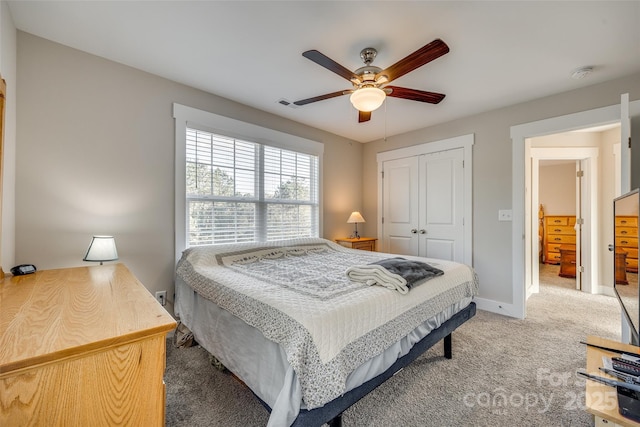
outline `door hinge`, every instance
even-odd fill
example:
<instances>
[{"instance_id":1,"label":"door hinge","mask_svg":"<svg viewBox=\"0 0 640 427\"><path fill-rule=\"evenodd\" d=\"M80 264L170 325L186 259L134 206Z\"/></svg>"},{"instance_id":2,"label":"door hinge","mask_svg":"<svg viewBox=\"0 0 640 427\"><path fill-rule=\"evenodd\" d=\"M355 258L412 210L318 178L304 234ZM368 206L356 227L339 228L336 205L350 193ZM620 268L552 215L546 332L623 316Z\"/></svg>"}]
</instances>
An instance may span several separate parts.
<instances>
[{"instance_id":1,"label":"door hinge","mask_svg":"<svg viewBox=\"0 0 640 427\"><path fill-rule=\"evenodd\" d=\"M628 140L628 148L632 148L631 137L629 137Z\"/></svg>"},{"instance_id":2,"label":"door hinge","mask_svg":"<svg viewBox=\"0 0 640 427\"><path fill-rule=\"evenodd\" d=\"M584 273L584 271L585 271L583 266L579 266L578 269L578 270L580 273Z\"/></svg>"},{"instance_id":3,"label":"door hinge","mask_svg":"<svg viewBox=\"0 0 640 427\"><path fill-rule=\"evenodd\" d=\"M580 170L581 171L577 171L576 174L576 175L578 178L582 178L584 175L584 171Z\"/></svg>"},{"instance_id":4,"label":"door hinge","mask_svg":"<svg viewBox=\"0 0 640 427\"><path fill-rule=\"evenodd\" d=\"M582 218L577 218L576 221L576 223L580 225L584 225L584 219Z\"/></svg>"},{"instance_id":5,"label":"door hinge","mask_svg":"<svg viewBox=\"0 0 640 427\"><path fill-rule=\"evenodd\" d=\"M384 224L384 217L382 217L382 224Z\"/></svg>"},{"instance_id":6,"label":"door hinge","mask_svg":"<svg viewBox=\"0 0 640 427\"><path fill-rule=\"evenodd\" d=\"M384 171L381 172L382 178L383 180L384 178Z\"/></svg>"}]
</instances>

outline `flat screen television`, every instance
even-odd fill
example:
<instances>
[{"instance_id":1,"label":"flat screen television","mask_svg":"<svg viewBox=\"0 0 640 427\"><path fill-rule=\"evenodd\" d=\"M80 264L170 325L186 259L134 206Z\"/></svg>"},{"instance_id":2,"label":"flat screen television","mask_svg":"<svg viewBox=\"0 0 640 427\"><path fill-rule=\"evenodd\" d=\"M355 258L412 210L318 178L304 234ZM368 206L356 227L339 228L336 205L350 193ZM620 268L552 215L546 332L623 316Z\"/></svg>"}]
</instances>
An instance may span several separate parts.
<instances>
[{"instance_id":1,"label":"flat screen television","mask_svg":"<svg viewBox=\"0 0 640 427\"><path fill-rule=\"evenodd\" d=\"M614 289L620 303L623 315L626 319L630 330L630 344L640 346L640 298L638 278L638 252L639 248L638 229L640 202L640 193L637 189L615 199L613 203L614 223Z\"/></svg>"}]
</instances>

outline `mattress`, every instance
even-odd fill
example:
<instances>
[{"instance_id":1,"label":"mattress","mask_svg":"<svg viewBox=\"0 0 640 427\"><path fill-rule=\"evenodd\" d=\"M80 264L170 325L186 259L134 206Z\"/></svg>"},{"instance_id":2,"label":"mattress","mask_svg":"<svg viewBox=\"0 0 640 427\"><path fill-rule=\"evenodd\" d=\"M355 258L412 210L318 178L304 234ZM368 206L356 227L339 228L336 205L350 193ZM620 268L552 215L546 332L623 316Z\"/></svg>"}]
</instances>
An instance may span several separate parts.
<instances>
[{"instance_id":1,"label":"mattress","mask_svg":"<svg viewBox=\"0 0 640 427\"><path fill-rule=\"evenodd\" d=\"M176 276L176 314L193 333L199 343L249 386L256 395L272 409L269 425L291 425L301 408L311 409L322 405L383 372L398 358L407 353L414 344L470 303L477 290L477 279L472 269L461 264L438 260L424 260L444 270L444 275L417 286L405 295L380 287L355 284L344 278L345 265L362 264L387 258L394 255L352 250L322 239L303 239L294 241L249 245L227 245L186 250L178 266ZM283 248L294 253L296 268L281 262ZM233 293L249 313L240 313L229 292ZM301 366L300 358L318 364L321 368ZM314 376L314 372L327 366L326 377ZM282 330L278 322L292 323L292 329ZM269 259L262 265L255 263L256 255L262 259L265 255ZM266 264L275 264L282 270L273 274L273 267ZM339 392L335 392L335 386L325 387L327 383L338 384ZM303 350L296 348L287 339L302 346ZM291 304L295 309L288 311L283 307ZM246 264L237 269L233 264Z\"/></svg>"}]
</instances>

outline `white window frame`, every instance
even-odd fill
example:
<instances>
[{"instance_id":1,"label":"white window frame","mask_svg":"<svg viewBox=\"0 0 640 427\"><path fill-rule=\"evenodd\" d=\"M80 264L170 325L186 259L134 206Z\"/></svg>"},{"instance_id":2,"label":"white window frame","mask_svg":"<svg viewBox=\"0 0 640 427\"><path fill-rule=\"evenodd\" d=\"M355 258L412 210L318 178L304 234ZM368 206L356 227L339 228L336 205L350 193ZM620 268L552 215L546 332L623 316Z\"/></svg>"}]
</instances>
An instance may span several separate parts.
<instances>
[{"instance_id":1,"label":"white window frame","mask_svg":"<svg viewBox=\"0 0 640 427\"><path fill-rule=\"evenodd\" d=\"M178 261L183 251L188 247L186 213L186 131L188 126L227 136L271 146L277 148L318 156L318 235L323 236L322 179L324 144L311 140L212 113L176 103L173 103L173 116L175 120L175 256Z\"/></svg>"}]
</instances>

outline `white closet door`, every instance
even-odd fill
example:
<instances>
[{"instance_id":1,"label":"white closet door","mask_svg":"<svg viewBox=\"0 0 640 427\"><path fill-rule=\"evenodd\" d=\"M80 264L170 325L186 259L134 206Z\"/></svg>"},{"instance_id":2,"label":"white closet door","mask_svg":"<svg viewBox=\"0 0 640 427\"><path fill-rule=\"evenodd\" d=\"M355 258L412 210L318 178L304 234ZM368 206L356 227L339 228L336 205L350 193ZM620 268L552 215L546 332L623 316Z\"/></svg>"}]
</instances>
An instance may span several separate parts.
<instances>
[{"instance_id":1,"label":"white closet door","mask_svg":"<svg viewBox=\"0 0 640 427\"><path fill-rule=\"evenodd\" d=\"M420 156L420 199L419 252L420 256L464 262L464 224L463 220L464 206L464 172L463 167L464 149L454 149Z\"/></svg>"},{"instance_id":2,"label":"white closet door","mask_svg":"<svg viewBox=\"0 0 640 427\"><path fill-rule=\"evenodd\" d=\"M384 162L383 195L383 231L385 244L381 251L395 254L418 255L418 237L417 230L419 222L418 216L419 202L419 188L418 157L409 157Z\"/></svg>"}]
</instances>

